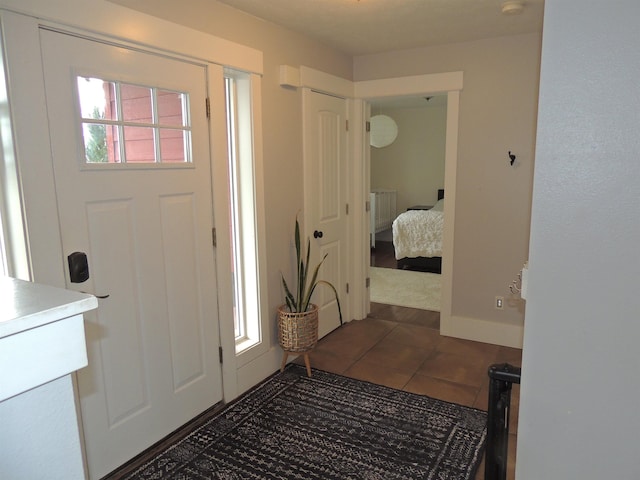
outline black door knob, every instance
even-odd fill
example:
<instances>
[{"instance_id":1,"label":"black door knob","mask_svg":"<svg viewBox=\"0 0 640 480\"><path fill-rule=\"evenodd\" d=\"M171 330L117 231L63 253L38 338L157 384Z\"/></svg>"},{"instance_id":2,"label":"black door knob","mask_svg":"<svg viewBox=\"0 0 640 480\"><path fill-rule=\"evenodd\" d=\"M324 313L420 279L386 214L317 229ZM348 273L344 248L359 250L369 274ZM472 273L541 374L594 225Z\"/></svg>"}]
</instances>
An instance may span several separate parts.
<instances>
[{"instance_id":1,"label":"black door knob","mask_svg":"<svg viewBox=\"0 0 640 480\"><path fill-rule=\"evenodd\" d=\"M323 232L321 231L315 230L313 236L314 234L314 238L322 238L323 236Z\"/></svg>"}]
</instances>

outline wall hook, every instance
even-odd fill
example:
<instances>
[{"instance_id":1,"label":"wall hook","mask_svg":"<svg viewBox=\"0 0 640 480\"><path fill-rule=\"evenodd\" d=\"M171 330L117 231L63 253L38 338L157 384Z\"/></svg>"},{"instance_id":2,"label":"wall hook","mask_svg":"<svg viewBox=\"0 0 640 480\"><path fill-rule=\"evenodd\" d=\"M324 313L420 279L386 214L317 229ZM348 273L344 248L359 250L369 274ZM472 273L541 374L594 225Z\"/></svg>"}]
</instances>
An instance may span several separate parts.
<instances>
[{"instance_id":1,"label":"wall hook","mask_svg":"<svg viewBox=\"0 0 640 480\"><path fill-rule=\"evenodd\" d=\"M510 165L513 165L516 159L516 155L511 153L509 150L508 155L510 159Z\"/></svg>"}]
</instances>

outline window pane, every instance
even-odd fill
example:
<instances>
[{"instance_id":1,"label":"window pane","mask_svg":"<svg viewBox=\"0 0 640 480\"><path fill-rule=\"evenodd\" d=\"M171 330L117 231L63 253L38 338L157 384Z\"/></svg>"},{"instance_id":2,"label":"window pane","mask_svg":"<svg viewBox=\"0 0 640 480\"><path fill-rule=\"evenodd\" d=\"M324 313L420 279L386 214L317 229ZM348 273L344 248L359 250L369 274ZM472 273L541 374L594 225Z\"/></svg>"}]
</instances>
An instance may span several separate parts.
<instances>
[{"instance_id":1,"label":"window pane","mask_svg":"<svg viewBox=\"0 0 640 480\"><path fill-rule=\"evenodd\" d=\"M228 76L225 80L227 119L228 153L230 176L229 192L230 196L230 213L232 254L231 263L233 279L234 307L234 329L236 337L236 354L256 355L257 351L266 352L267 345L263 341L263 334L266 330L266 317L261 307L259 274L257 217L255 192L256 190L253 146L250 78L245 74L236 73L232 78Z\"/></svg>"},{"instance_id":2,"label":"window pane","mask_svg":"<svg viewBox=\"0 0 640 480\"><path fill-rule=\"evenodd\" d=\"M79 95L81 115L83 119L103 119L116 120L115 83L96 78L78 77L77 82Z\"/></svg>"},{"instance_id":3,"label":"window pane","mask_svg":"<svg viewBox=\"0 0 640 480\"><path fill-rule=\"evenodd\" d=\"M146 123L150 124L153 123L151 89L147 87L143 87L126 84L120 84L120 90L122 109L122 120L126 122Z\"/></svg>"},{"instance_id":4,"label":"window pane","mask_svg":"<svg viewBox=\"0 0 640 480\"><path fill-rule=\"evenodd\" d=\"M120 158L118 131L117 127L113 125L87 123L83 123L83 132L86 162L89 163L120 163Z\"/></svg>"},{"instance_id":5,"label":"window pane","mask_svg":"<svg viewBox=\"0 0 640 480\"><path fill-rule=\"evenodd\" d=\"M88 163L106 163L108 159L106 136L106 125L102 124L87 124L83 124L86 161Z\"/></svg>"},{"instance_id":6,"label":"window pane","mask_svg":"<svg viewBox=\"0 0 640 480\"><path fill-rule=\"evenodd\" d=\"M161 90L157 90L157 97L158 124L165 126L188 126L184 118L186 95L180 93Z\"/></svg>"},{"instance_id":7,"label":"window pane","mask_svg":"<svg viewBox=\"0 0 640 480\"><path fill-rule=\"evenodd\" d=\"M121 144L120 135L120 131L117 125L106 125L106 131L107 147L109 163L122 163L120 144Z\"/></svg>"},{"instance_id":8,"label":"window pane","mask_svg":"<svg viewBox=\"0 0 640 480\"><path fill-rule=\"evenodd\" d=\"M0 276L9 276L9 272L7 258L5 243L5 235L3 229L2 211L0 208Z\"/></svg>"},{"instance_id":9,"label":"window pane","mask_svg":"<svg viewBox=\"0 0 640 480\"><path fill-rule=\"evenodd\" d=\"M159 129L160 139L160 143L161 161L164 163L178 163L188 161L189 156L186 150L186 144L188 144L185 138L190 134L187 131L162 128Z\"/></svg>"},{"instance_id":10,"label":"window pane","mask_svg":"<svg viewBox=\"0 0 640 480\"><path fill-rule=\"evenodd\" d=\"M148 127L138 127L124 126L124 133L125 155L126 163L155 163L154 128Z\"/></svg>"}]
</instances>

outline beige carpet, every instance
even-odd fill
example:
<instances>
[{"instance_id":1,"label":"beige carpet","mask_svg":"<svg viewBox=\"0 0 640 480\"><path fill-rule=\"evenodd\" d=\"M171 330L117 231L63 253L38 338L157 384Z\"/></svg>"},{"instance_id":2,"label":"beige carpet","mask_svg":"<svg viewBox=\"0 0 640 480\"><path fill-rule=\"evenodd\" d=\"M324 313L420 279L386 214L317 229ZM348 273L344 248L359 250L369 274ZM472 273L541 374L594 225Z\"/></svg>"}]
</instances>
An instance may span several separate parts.
<instances>
[{"instance_id":1,"label":"beige carpet","mask_svg":"<svg viewBox=\"0 0 640 480\"><path fill-rule=\"evenodd\" d=\"M371 267L370 299L372 302L416 308L440 312L441 276L437 274L375 267Z\"/></svg>"}]
</instances>

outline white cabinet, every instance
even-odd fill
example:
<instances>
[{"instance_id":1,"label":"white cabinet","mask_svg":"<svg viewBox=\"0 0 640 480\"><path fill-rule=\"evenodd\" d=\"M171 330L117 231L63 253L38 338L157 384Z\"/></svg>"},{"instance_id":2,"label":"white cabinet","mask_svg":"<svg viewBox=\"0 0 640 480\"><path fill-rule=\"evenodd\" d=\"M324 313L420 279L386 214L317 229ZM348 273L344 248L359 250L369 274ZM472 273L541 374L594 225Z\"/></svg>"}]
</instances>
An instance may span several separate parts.
<instances>
[{"instance_id":1,"label":"white cabinet","mask_svg":"<svg viewBox=\"0 0 640 480\"><path fill-rule=\"evenodd\" d=\"M87 357L82 313L97 307L97 300L94 296L0 276L0 426L0 478L9 478L13 480L43 478L52 479L84 479L84 471L78 421L71 373L87 365Z\"/></svg>"}]
</instances>

